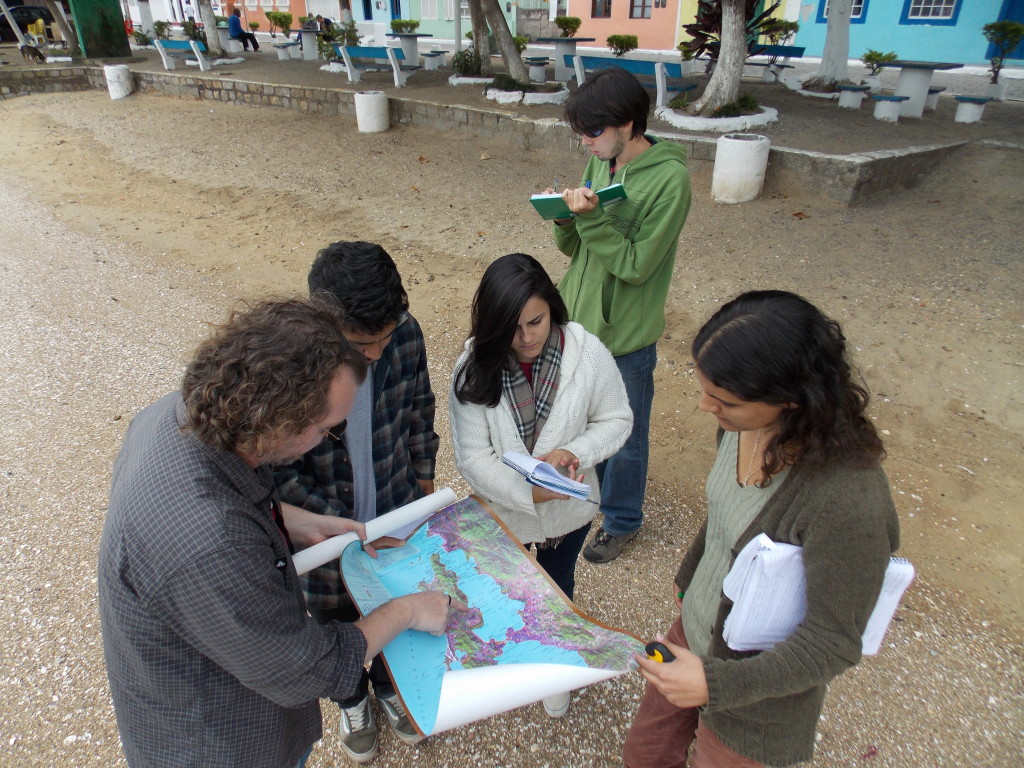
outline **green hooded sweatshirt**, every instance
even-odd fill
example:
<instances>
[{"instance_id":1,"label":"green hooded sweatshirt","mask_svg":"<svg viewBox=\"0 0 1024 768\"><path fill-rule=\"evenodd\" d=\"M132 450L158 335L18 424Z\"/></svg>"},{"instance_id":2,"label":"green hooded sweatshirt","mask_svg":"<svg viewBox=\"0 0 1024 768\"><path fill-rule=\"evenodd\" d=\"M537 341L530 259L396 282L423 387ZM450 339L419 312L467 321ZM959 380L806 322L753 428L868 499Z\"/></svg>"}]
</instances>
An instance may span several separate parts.
<instances>
[{"instance_id":1,"label":"green hooded sweatshirt","mask_svg":"<svg viewBox=\"0 0 1024 768\"><path fill-rule=\"evenodd\" d=\"M555 245L572 260L558 288L572 318L598 337L615 356L631 353L656 342L665 329L664 310L679 238L691 204L690 179L683 146L645 136L654 145L617 170L612 180L608 162L592 156L582 177L596 190L615 182L623 184L628 198L575 217L567 226L554 225Z\"/></svg>"}]
</instances>

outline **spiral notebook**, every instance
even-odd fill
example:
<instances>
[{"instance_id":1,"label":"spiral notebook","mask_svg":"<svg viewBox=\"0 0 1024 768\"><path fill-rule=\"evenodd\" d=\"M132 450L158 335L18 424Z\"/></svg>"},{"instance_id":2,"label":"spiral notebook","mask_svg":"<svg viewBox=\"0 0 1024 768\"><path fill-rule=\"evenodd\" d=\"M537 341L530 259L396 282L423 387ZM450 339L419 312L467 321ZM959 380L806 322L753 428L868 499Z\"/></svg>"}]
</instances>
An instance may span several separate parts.
<instances>
[{"instance_id":1,"label":"spiral notebook","mask_svg":"<svg viewBox=\"0 0 1024 768\"><path fill-rule=\"evenodd\" d=\"M730 648L737 651L768 650L794 633L806 614L806 586L801 547L772 541L767 535L762 534L752 540L741 550L723 584L723 592L735 603L724 625L723 637ZM914 579L915 572L911 563L903 558L890 558L878 600L867 624L862 640L862 654L876 655L903 595Z\"/></svg>"},{"instance_id":2,"label":"spiral notebook","mask_svg":"<svg viewBox=\"0 0 1024 768\"><path fill-rule=\"evenodd\" d=\"M562 475L551 465L530 456L509 451L505 453L502 458L503 463L511 467L524 476L528 482L543 488L583 500L587 500L591 490L589 485L572 480Z\"/></svg>"}]
</instances>

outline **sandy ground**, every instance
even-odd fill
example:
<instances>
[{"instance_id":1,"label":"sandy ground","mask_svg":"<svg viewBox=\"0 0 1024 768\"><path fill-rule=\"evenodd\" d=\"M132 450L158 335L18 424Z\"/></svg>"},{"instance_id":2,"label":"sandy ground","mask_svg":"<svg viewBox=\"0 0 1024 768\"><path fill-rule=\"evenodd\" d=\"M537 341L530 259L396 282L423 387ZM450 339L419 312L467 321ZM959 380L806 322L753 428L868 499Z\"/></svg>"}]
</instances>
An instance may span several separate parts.
<instances>
[{"instance_id":1,"label":"sandy ground","mask_svg":"<svg viewBox=\"0 0 1024 768\"><path fill-rule=\"evenodd\" d=\"M106 766L122 764L99 643L94 571L113 458L133 414L176 385L193 346L236 298L299 292L316 249L336 239L378 240L395 256L426 334L435 389L442 393L468 325L468 303L486 262L515 249L535 254L557 278L566 264L524 198L551 180L577 178L586 159L574 153L523 153L504 144L407 129L359 136L350 117L323 118L150 96L115 102L95 93L20 98L0 104L0 286L3 377L0 381L0 520L3 671L0 675L0 742L5 766ZM1024 324L1019 223L1024 187L1024 151L973 142L913 189L846 212L812 199L766 197L738 207L711 203L707 174L695 175L693 208L680 245L665 337L660 343L647 521L637 544L612 565L579 564L579 607L605 622L651 637L671 620L670 579L704 509L703 481L713 456L713 423L695 410L697 387L686 349L697 327L724 301L746 288L782 287L804 294L842 322L874 399L872 410L890 450L886 464L903 524L903 548L920 572L879 655L834 682L822 722L815 766L1020 766L1024 760L1024 643L1019 602L1024 580L1019 503L1022 493L1021 329ZM535 706L435 737L412 750L385 733L378 766L613 766L642 686L635 675L579 692L567 718L552 722ZM326 737L312 755L315 767L342 764L335 711L325 706ZM452 464L447 420L441 407L438 484L466 491Z\"/></svg>"}]
</instances>

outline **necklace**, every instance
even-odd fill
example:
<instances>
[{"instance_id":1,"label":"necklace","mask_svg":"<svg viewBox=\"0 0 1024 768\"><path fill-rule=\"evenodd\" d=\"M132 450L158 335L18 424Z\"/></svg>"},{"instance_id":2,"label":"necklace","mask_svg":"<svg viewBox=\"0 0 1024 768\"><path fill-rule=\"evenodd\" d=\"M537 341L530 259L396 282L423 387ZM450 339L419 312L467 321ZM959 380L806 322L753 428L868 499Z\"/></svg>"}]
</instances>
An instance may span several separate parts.
<instances>
[{"instance_id":1,"label":"necklace","mask_svg":"<svg viewBox=\"0 0 1024 768\"><path fill-rule=\"evenodd\" d=\"M756 437L747 473L742 481L738 481L738 485L741 487L747 487L749 481L755 471L754 464L757 457L757 451L761 437L763 428L759 428Z\"/></svg>"}]
</instances>

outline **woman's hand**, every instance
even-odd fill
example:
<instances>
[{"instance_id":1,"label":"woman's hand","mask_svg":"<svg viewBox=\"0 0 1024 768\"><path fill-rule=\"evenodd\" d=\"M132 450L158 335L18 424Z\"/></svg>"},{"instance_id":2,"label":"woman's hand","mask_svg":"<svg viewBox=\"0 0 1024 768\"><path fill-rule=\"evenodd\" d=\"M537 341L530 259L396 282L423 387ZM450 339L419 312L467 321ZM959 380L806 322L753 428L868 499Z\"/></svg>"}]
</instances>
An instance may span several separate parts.
<instances>
[{"instance_id":1,"label":"woman's hand","mask_svg":"<svg viewBox=\"0 0 1024 768\"><path fill-rule=\"evenodd\" d=\"M565 470L564 472L570 479L582 481L582 477L577 478L576 473L579 467L580 461L572 452L562 448L558 448L545 455L538 458L559 470Z\"/></svg>"},{"instance_id":2,"label":"woman's hand","mask_svg":"<svg viewBox=\"0 0 1024 768\"><path fill-rule=\"evenodd\" d=\"M569 500L569 495L558 493L539 486L532 486L532 491L533 501L535 504L553 500Z\"/></svg>"},{"instance_id":3,"label":"woman's hand","mask_svg":"<svg viewBox=\"0 0 1024 768\"><path fill-rule=\"evenodd\" d=\"M687 649L659 638L677 658L673 661L667 663L657 662L644 656L636 655L642 676L657 689L669 702L681 708L688 708L702 706L708 703L709 694L702 661L698 656Z\"/></svg>"}]
</instances>

